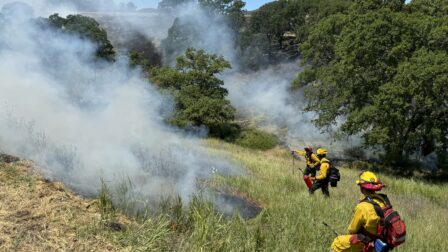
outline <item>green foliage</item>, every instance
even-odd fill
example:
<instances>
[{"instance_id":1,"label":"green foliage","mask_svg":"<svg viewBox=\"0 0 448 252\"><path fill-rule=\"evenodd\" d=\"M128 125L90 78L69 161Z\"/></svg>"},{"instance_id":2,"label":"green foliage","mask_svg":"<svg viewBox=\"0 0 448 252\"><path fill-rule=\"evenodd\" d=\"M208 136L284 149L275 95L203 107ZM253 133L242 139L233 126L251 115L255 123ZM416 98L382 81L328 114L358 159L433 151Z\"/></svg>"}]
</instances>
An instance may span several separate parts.
<instances>
[{"instance_id":1,"label":"green foliage","mask_svg":"<svg viewBox=\"0 0 448 252\"><path fill-rule=\"evenodd\" d=\"M385 147L388 153L398 155L420 151L428 154L436 150L442 156L446 156L448 152L448 106L446 102L448 98L448 54L444 52L432 52L422 48L410 58L399 65L397 73L392 81L382 85L378 93L373 97L373 104L361 111L361 117L366 117L371 129L366 135L367 144L380 144Z\"/></svg>"},{"instance_id":2,"label":"green foliage","mask_svg":"<svg viewBox=\"0 0 448 252\"><path fill-rule=\"evenodd\" d=\"M305 68L297 77L297 78L293 80L292 87L294 89L301 88L311 83L317 79L317 69L313 68Z\"/></svg>"},{"instance_id":3,"label":"green foliage","mask_svg":"<svg viewBox=\"0 0 448 252\"><path fill-rule=\"evenodd\" d=\"M151 81L157 84L162 88L169 89L174 95L176 99L176 110L174 115L170 121L175 124L183 127L191 125L194 126L199 126L203 125L208 127L212 135L217 134L222 125L227 123L234 118L235 109L231 106L229 101L225 99L228 93L226 89L222 87L224 83L215 76L231 66L224 58L213 55L206 54L203 50L196 50L191 48L186 51L184 55L177 58L175 69L166 67L156 68L151 71Z\"/></svg>"},{"instance_id":4,"label":"green foliage","mask_svg":"<svg viewBox=\"0 0 448 252\"><path fill-rule=\"evenodd\" d=\"M113 205L111 197L108 189L107 186L103 180L101 180L101 188L98 195L98 206L103 224L107 224L112 221L114 220L116 213L115 209Z\"/></svg>"},{"instance_id":5,"label":"green foliage","mask_svg":"<svg viewBox=\"0 0 448 252\"><path fill-rule=\"evenodd\" d=\"M351 12L332 15L321 20L313 26L306 41L300 45L305 62L312 65L303 71L293 83L294 87L305 87L305 93L309 103L306 110L317 112L318 116L314 123L321 128L329 127L342 118L340 132L349 135L361 133L367 145L375 147L382 146L386 152L386 159L395 165L404 164L406 157L419 153L426 155L434 151L438 153L440 162L445 163L447 131L442 129L446 127L445 114L446 105L442 103L447 97L435 92L444 92L436 82L444 82L444 67L448 62L446 58L448 29L446 19L422 14L421 12L411 13L403 5L403 1L356 1L350 8Z\"/></svg>"},{"instance_id":6,"label":"green foliage","mask_svg":"<svg viewBox=\"0 0 448 252\"><path fill-rule=\"evenodd\" d=\"M256 33L261 33L266 35L269 40L282 40L284 32L293 30L292 23L289 22L289 17L295 16L288 13L289 9L286 1L276 1L264 5L252 14L250 22L250 28L251 32Z\"/></svg>"},{"instance_id":7,"label":"green foliage","mask_svg":"<svg viewBox=\"0 0 448 252\"><path fill-rule=\"evenodd\" d=\"M308 30L313 24L326 17L333 14L343 12L347 10L351 1L347 0L338 0L334 1L320 0L299 0L292 1L280 0L263 5L261 8L254 12L251 18L250 27L251 31L255 33L261 33L265 34L273 39L281 40L285 32L290 31L295 31L298 35L298 41L304 41L308 34Z\"/></svg>"},{"instance_id":8,"label":"green foliage","mask_svg":"<svg viewBox=\"0 0 448 252\"><path fill-rule=\"evenodd\" d=\"M362 13L366 13L366 12L379 10L383 8L387 8L393 11L400 11L404 8L405 0L355 0L353 5L351 6L353 12Z\"/></svg>"},{"instance_id":9,"label":"green foliage","mask_svg":"<svg viewBox=\"0 0 448 252\"><path fill-rule=\"evenodd\" d=\"M335 57L336 52L335 51L336 40L344 27L347 21L347 16L342 14L336 14L324 19L320 22L316 24L310 32L307 38L300 46L301 54L305 62L312 65L316 67L328 65ZM305 72L304 74L309 74Z\"/></svg>"},{"instance_id":10,"label":"green foliage","mask_svg":"<svg viewBox=\"0 0 448 252\"><path fill-rule=\"evenodd\" d=\"M288 24L288 17L285 16L284 9L284 1L276 1L264 5L257 10L251 13L248 25L242 33L237 41L237 45L241 55L240 60L243 67L252 70L256 70L261 66L277 61L275 54L279 49L283 40L283 34L287 31L291 31L291 30Z\"/></svg>"},{"instance_id":11,"label":"green foliage","mask_svg":"<svg viewBox=\"0 0 448 252\"><path fill-rule=\"evenodd\" d=\"M268 150L273 148L277 146L279 142L278 138L274 135L263 131L262 130L252 129L245 129L240 132L240 133L238 137L236 138L235 143L241 146L252 149L263 150Z\"/></svg>"},{"instance_id":12,"label":"green foliage","mask_svg":"<svg viewBox=\"0 0 448 252\"><path fill-rule=\"evenodd\" d=\"M410 4L410 10L413 11L420 12L424 14L439 17L443 17L448 15L448 2L444 0L412 0Z\"/></svg>"},{"instance_id":13,"label":"green foliage","mask_svg":"<svg viewBox=\"0 0 448 252\"><path fill-rule=\"evenodd\" d=\"M448 48L448 25L445 24L435 28L430 31L428 39L428 47L434 50L437 50L441 48Z\"/></svg>"},{"instance_id":14,"label":"green foliage","mask_svg":"<svg viewBox=\"0 0 448 252\"><path fill-rule=\"evenodd\" d=\"M244 26L245 22L244 12L243 9L245 5L245 2L241 0L199 0L199 4L204 8L209 11L210 14L215 15L222 15L228 18L230 22L230 26L234 31L238 31Z\"/></svg>"},{"instance_id":15,"label":"green foliage","mask_svg":"<svg viewBox=\"0 0 448 252\"><path fill-rule=\"evenodd\" d=\"M238 43L244 56L243 60L250 62L246 66L252 69L256 69L256 65L252 67L250 59L254 59L262 65L266 62L270 63L284 60L284 54L277 59L276 54L279 50L284 50L289 46L284 46L292 43L306 41L312 26L320 20L335 13L342 13L348 11L351 1L349 0L336 0L332 1L324 0L295 0L291 1L283 0L267 3L251 14L250 21L242 39ZM290 38L284 34L295 34L295 38ZM293 55L300 54L296 48ZM253 41L262 41L257 44Z\"/></svg>"},{"instance_id":16,"label":"green foliage","mask_svg":"<svg viewBox=\"0 0 448 252\"><path fill-rule=\"evenodd\" d=\"M69 15L65 18L60 17L58 14L53 14L48 18L48 22L54 27L60 31L79 36L79 37L88 39L97 44L98 48L96 54L97 57L110 61L114 60L115 54L114 48L108 39L106 31L100 27L98 23L92 18L80 15Z\"/></svg>"}]
</instances>

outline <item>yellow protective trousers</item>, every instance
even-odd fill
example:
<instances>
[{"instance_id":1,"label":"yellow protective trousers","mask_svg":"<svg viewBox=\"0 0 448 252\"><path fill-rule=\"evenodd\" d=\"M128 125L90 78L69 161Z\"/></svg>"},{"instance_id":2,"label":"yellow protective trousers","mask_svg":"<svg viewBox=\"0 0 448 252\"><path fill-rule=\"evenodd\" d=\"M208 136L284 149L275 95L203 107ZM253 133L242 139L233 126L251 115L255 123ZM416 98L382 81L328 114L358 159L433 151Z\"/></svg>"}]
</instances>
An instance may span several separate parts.
<instances>
[{"instance_id":1,"label":"yellow protective trousers","mask_svg":"<svg viewBox=\"0 0 448 252\"><path fill-rule=\"evenodd\" d=\"M334 252L363 252L363 250L365 245L359 238L358 240L358 235L354 234L356 235L342 235L335 238L331 246L331 251Z\"/></svg>"}]
</instances>

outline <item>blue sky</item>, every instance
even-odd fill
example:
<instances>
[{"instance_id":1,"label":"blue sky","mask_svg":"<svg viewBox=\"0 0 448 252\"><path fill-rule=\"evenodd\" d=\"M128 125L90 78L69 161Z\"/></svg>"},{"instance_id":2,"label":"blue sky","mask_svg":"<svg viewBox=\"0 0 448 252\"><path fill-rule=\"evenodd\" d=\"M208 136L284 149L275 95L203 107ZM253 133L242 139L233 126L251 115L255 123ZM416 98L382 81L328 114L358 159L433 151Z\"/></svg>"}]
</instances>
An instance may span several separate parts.
<instances>
[{"instance_id":1,"label":"blue sky","mask_svg":"<svg viewBox=\"0 0 448 252\"><path fill-rule=\"evenodd\" d=\"M272 0L246 0L246 7L244 7L248 10L252 10L257 9L264 4L270 2L274 1Z\"/></svg>"},{"instance_id":2,"label":"blue sky","mask_svg":"<svg viewBox=\"0 0 448 252\"><path fill-rule=\"evenodd\" d=\"M156 8L158 4L159 0L130 0L133 2L140 8L150 7L152 8ZM246 0L246 7L244 7L248 10L253 10L258 8L264 4L270 2L274 0ZM123 0L122 2L128 2L124 0Z\"/></svg>"},{"instance_id":3,"label":"blue sky","mask_svg":"<svg viewBox=\"0 0 448 252\"><path fill-rule=\"evenodd\" d=\"M275 1L273 0L246 0L246 5L245 9L249 10L253 10L258 8L264 4L270 2ZM140 8L150 7L153 8L157 8L159 0L130 0L133 2ZM409 3L410 1L411 0L406 0L406 3ZM126 2L128 1L124 1L122 2Z\"/></svg>"}]
</instances>

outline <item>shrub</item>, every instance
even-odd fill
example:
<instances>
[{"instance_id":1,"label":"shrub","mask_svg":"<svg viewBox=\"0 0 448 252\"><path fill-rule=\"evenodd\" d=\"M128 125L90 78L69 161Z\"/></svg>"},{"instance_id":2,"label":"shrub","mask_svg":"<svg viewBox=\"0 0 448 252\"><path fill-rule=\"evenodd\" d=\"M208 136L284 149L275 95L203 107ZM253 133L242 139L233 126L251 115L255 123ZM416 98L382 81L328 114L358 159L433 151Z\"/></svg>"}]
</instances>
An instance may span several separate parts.
<instances>
[{"instance_id":1,"label":"shrub","mask_svg":"<svg viewBox=\"0 0 448 252\"><path fill-rule=\"evenodd\" d=\"M278 138L274 135L270 133L256 129L243 129L237 138L236 137L235 143L244 147L261 150L266 150L274 148L278 143L279 142Z\"/></svg>"}]
</instances>

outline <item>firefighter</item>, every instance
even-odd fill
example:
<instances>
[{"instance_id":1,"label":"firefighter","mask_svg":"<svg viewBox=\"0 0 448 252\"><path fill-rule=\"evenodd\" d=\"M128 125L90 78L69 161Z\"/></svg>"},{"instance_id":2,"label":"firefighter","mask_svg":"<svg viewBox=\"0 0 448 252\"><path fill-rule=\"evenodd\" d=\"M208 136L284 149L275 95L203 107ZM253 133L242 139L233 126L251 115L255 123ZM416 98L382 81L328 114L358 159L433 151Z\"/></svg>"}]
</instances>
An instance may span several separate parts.
<instances>
[{"instance_id":1,"label":"firefighter","mask_svg":"<svg viewBox=\"0 0 448 252\"><path fill-rule=\"evenodd\" d=\"M316 167L320 166L320 161L317 156L317 155L313 153L313 151L312 147L308 146L304 148L304 151L296 150L292 150L292 155L297 156L304 156L306 161L306 165L305 169L303 173L304 176L308 176L315 177L316 175Z\"/></svg>"},{"instance_id":2,"label":"firefighter","mask_svg":"<svg viewBox=\"0 0 448 252\"><path fill-rule=\"evenodd\" d=\"M318 150L317 148L317 156L320 162L320 165L316 168L319 172L317 176L310 178L315 181L314 182L312 186L309 190L310 194L313 194L316 189L317 191L320 187L324 196L329 197L329 178L330 164L330 160L326 159L327 150L323 148L319 148Z\"/></svg>"},{"instance_id":3,"label":"firefighter","mask_svg":"<svg viewBox=\"0 0 448 252\"><path fill-rule=\"evenodd\" d=\"M373 172L366 171L361 173L358 180L356 180L356 184L359 185L361 192L364 196L360 203L356 206L353 218L348 229L349 235L342 235L335 238L331 246L331 250L334 252L344 252L349 251L353 252L374 251L369 247L370 243L375 237L377 233L377 228L380 218L377 214L373 205L366 200L371 200L378 204L381 208L385 208L386 201L383 196L376 193L376 192L381 190L385 186Z\"/></svg>"}]
</instances>

